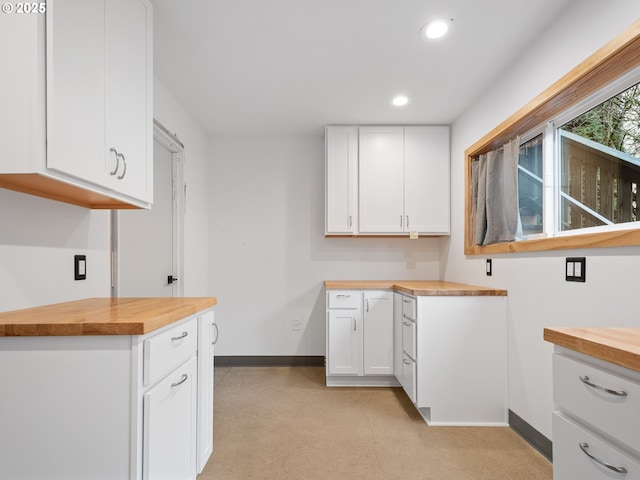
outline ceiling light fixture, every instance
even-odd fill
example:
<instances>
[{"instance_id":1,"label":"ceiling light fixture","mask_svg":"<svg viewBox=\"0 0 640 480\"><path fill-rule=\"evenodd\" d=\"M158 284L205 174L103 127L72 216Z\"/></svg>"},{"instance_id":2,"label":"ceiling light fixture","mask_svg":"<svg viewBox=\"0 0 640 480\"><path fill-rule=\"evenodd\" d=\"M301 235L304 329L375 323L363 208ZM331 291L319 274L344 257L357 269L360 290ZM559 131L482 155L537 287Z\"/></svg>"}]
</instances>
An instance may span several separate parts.
<instances>
[{"instance_id":1,"label":"ceiling light fixture","mask_svg":"<svg viewBox=\"0 0 640 480\"><path fill-rule=\"evenodd\" d=\"M428 39L437 39L443 37L448 31L450 25L453 19L436 19L425 24L420 30L420 37Z\"/></svg>"},{"instance_id":2,"label":"ceiling light fixture","mask_svg":"<svg viewBox=\"0 0 640 480\"><path fill-rule=\"evenodd\" d=\"M409 97L402 95L400 95L393 98L392 103L395 106L403 106L407 105L409 101Z\"/></svg>"}]
</instances>

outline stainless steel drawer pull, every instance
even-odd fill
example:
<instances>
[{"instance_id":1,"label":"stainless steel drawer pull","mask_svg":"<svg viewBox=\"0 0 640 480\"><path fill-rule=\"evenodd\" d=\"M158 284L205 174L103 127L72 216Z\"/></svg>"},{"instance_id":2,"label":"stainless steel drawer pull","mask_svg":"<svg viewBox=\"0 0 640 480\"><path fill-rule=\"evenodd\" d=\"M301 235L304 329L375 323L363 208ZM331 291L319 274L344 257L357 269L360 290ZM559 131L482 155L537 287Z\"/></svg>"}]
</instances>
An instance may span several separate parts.
<instances>
[{"instance_id":1,"label":"stainless steel drawer pull","mask_svg":"<svg viewBox=\"0 0 640 480\"><path fill-rule=\"evenodd\" d=\"M403 359L403 363L408 365L412 365L410 364L413 363L405 359Z\"/></svg>"},{"instance_id":2,"label":"stainless steel drawer pull","mask_svg":"<svg viewBox=\"0 0 640 480\"><path fill-rule=\"evenodd\" d=\"M599 459L588 452L587 450L589 447L588 443L582 442L578 444L583 453L595 462L605 467L614 472L622 474L626 474L627 472L626 468L622 467L617 467L609 464Z\"/></svg>"},{"instance_id":3,"label":"stainless steel drawer pull","mask_svg":"<svg viewBox=\"0 0 640 480\"><path fill-rule=\"evenodd\" d=\"M403 325L407 326L411 326L411 323L409 322L403 322Z\"/></svg>"},{"instance_id":4,"label":"stainless steel drawer pull","mask_svg":"<svg viewBox=\"0 0 640 480\"><path fill-rule=\"evenodd\" d=\"M173 337L172 336L171 341L177 341L183 339L188 336L188 332L186 331L182 333L182 335L175 337Z\"/></svg>"},{"instance_id":5,"label":"stainless steel drawer pull","mask_svg":"<svg viewBox=\"0 0 640 480\"><path fill-rule=\"evenodd\" d=\"M179 386L184 383L188 379L188 375L187 374L183 374L180 381L175 383L173 383L171 384L171 388L173 388Z\"/></svg>"},{"instance_id":6,"label":"stainless steel drawer pull","mask_svg":"<svg viewBox=\"0 0 640 480\"><path fill-rule=\"evenodd\" d=\"M579 379L585 384L595 389L600 390L612 395L619 396L623 397L628 395L625 391L618 391L606 388L599 385L593 383L589 381L589 377L585 375L586 376L579 376Z\"/></svg>"},{"instance_id":7,"label":"stainless steel drawer pull","mask_svg":"<svg viewBox=\"0 0 640 480\"><path fill-rule=\"evenodd\" d=\"M350 298L351 295L349 294L338 294L337 293L336 298Z\"/></svg>"},{"instance_id":8,"label":"stainless steel drawer pull","mask_svg":"<svg viewBox=\"0 0 640 480\"><path fill-rule=\"evenodd\" d=\"M357 327L356 320L353 316L352 318L353 328L354 333L355 332Z\"/></svg>"},{"instance_id":9,"label":"stainless steel drawer pull","mask_svg":"<svg viewBox=\"0 0 640 480\"><path fill-rule=\"evenodd\" d=\"M403 302L403 303L407 303L407 304L411 303L411 300L404 299Z\"/></svg>"}]
</instances>

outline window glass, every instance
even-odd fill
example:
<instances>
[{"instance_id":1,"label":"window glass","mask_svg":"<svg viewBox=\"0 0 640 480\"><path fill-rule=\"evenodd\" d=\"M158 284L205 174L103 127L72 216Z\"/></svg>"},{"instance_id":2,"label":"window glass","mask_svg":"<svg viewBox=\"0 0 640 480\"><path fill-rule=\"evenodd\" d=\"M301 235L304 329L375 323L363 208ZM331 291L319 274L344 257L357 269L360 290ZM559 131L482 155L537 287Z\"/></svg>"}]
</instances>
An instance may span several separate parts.
<instances>
[{"instance_id":1,"label":"window glass","mask_svg":"<svg viewBox=\"0 0 640 480\"><path fill-rule=\"evenodd\" d=\"M640 109L640 84L636 84L561 126L559 130L560 173L559 230L569 230L637 221L637 190L640 183Z\"/></svg>"},{"instance_id":2,"label":"window glass","mask_svg":"<svg viewBox=\"0 0 640 480\"><path fill-rule=\"evenodd\" d=\"M543 232L543 135L541 134L522 144L520 148L518 163L518 186L519 210L521 219L523 236L538 234Z\"/></svg>"}]
</instances>

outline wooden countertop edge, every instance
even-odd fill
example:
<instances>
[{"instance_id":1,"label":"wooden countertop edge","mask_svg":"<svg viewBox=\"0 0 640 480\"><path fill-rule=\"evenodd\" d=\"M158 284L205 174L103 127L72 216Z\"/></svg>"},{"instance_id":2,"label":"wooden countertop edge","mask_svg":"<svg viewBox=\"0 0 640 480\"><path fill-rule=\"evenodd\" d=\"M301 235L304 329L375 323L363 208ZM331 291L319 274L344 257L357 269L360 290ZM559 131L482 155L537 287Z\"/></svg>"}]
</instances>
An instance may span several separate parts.
<instances>
[{"instance_id":1,"label":"wooden countertop edge","mask_svg":"<svg viewBox=\"0 0 640 480\"><path fill-rule=\"evenodd\" d=\"M587 338L579 333L573 333L572 329L544 328L543 336L544 340L559 346L615 364L635 371L640 372L640 347L632 346L628 348L613 345L605 339L596 341L596 337L592 338ZM625 330L623 329L610 329L613 330ZM581 329L586 332L589 329ZM636 351L632 351L635 347Z\"/></svg>"},{"instance_id":2,"label":"wooden countertop edge","mask_svg":"<svg viewBox=\"0 0 640 480\"><path fill-rule=\"evenodd\" d=\"M55 312L57 308L65 309L75 304L80 304L84 301L69 302L0 313L0 337L31 336L77 336L100 335L142 335L146 334L204 310L211 308L217 304L217 299L213 297L178 297L177 303L170 306L170 311L145 317L143 312L128 312L129 308L137 306L136 301L145 302L153 299L144 298L136 299L122 299L122 303L91 309L81 313L75 312L69 315L72 319L75 315L104 317L113 318L112 312L115 312L116 319L102 321L78 320L74 321L52 320L39 322L35 321L19 321L11 322L10 318L14 315L19 319L31 315L35 316ZM89 301L98 299L86 299Z\"/></svg>"},{"instance_id":3,"label":"wooden countertop edge","mask_svg":"<svg viewBox=\"0 0 640 480\"><path fill-rule=\"evenodd\" d=\"M416 296L507 296L507 290L463 284L452 282L426 281L410 281L324 281L326 290L347 289L353 289L364 290L371 289L392 290ZM414 284L433 283L435 286L418 286Z\"/></svg>"}]
</instances>

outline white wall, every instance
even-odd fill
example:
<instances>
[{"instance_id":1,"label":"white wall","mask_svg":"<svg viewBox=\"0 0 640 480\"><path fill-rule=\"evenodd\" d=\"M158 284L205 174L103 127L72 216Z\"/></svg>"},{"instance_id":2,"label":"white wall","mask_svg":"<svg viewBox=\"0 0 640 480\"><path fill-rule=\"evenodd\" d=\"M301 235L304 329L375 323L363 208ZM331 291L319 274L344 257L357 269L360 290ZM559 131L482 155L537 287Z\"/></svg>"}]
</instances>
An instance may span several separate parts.
<instances>
[{"instance_id":1,"label":"white wall","mask_svg":"<svg viewBox=\"0 0 640 480\"><path fill-rule=\"evenodd\" d=\"M6 190L0 188L0 312L86 298L110 296L110 260L109 211L93 211L80 207ZM87 255L87 279L80 281L74 281L74 257L77 253Z\"/></svg>"},{"instance_id":2,"label":"white wall","mask_svg":"<svg viewBox=\"0 0 640 480\"><path fill-rule=\"evenodd\" d=\"M409 239L324 238L324 142L322 137L274 137L212 136L210 147L210 267L213 290L220 300L215 313L221 336L216 348L216 355L325 355L325 306L323 281L333 279L437 279L439 274L439 247L437 239ZM291 324L294 317L302 318L303 328L298 332L292 331Z\"/></svg>"},{"instance_id":3,"label":"white wall","mask_svg":"<svg viewBox=\"0 0 640 480\"><path fill-rule=\"evenodd\" d=\"M185 278L178 281L184 281L184 296L209 296L217 294L209 288L208 257L210 248L208 242L208 196L209 188L207 175L208 167L208 136L175 99L159 80L154 79L154 117L166 128L177 135L185 146L185 160L184 173L187 190L186 209L184 229L184 248L185 252L184 265Z\"/></svg>"},{"instance_id":4,"label":"white wall","mask_svg":"<svg viewBox=\"0 0 640 480\"><path fill-rule=\"evenodd\" d=\"M452 129L452 237L442 241L443 253L442 271L445 279L508 289L509 363L509 408L550 439L551 435L552 389L551 370L552 345L543 341L543 327L550 326L637 326L640 310L637 300L637 273L640 269L640 247L634 247L495 255L493 262L493 277L485 277L485 258L465 257L463 251L464 207L464 150L640 17L640 4L635 0L618 0L611 2L592 0L578 0L516 61L510 70L503 72L492 88L455 122ZM572 283L564 281L564 260L565 256L587 256L586 284Z\"/></svg>"}]
</instances>

